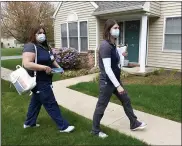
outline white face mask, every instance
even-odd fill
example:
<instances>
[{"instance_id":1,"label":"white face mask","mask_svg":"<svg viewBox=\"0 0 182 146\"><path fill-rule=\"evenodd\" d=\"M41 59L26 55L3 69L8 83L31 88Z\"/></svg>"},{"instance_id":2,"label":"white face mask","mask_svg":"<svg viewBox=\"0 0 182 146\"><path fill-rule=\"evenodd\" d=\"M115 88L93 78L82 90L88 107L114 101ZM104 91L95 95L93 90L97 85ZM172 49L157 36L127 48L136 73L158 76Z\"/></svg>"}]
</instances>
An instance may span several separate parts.
<instances>
[{"instance_id":1,"label":"white face mask","mask_svg":"<svg viewBox=\"0 0 182 146\"><path fill-rule=\"evenodd\" d=\"M120 30L118 29L111 29L110 34L111 32L111 34L114 38L118 38L119 36Z\"/></svg>"},{"instance_id":2,"label":"white face mask","mask_svg":"<svg viewBox=\"0 0 182 146\"><path fill-rule=\"evenodd\" d=\"M36 40L41 43L45 41L46 39L46 38L45 34L36 34Z\"/></svg>"}]
</instances>

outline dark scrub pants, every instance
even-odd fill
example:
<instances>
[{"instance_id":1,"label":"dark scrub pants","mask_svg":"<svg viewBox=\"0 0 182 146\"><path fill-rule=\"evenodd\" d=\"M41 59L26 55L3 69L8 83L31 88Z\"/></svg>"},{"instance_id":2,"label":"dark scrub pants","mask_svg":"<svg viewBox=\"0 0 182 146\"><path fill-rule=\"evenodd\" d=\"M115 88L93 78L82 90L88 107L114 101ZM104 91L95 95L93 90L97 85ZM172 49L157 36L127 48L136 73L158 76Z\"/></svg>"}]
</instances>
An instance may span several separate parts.
<instances>
[{"instance_id":1,"label":"dark scrub pants","mask_svg":"<svg viewBox=\"0 0 182 146\"><path fill-rule=\"evenodd\" d=\"M117 52L116 47L107 41L103 41L100 47L99 52L99 65L101 73L100 74L100 78L99 85L100 91L98 100L95 111L93 117L93 122L92 131L94 134L98 134L100 131L100 122L104 114L104 112L108 104L113 93L114 93L121 102L123 106L125 112L130 121L130 128L134 128L140 124L137 120L137 118L133 111L133 109L131 105L130 98L127 93L121 94L119 94L116 88L110 80L106 73L105 72L104 66L102 60L104 58L111 58L111 67L117 79L120 83L123 88L122 82L121 84L120 79L120 73L121 71L119 67L118 68L119 56Z\"/></svg>"},{"instance_id":2,"label":"dark scrub pants","mask_svg":"<svg viewBox=\"0 0 182 146\"><path fill-rule=\"evenodd\" d=\"M55 99L55 97L52 88L52 75L48 75L45 71L38 71L37 74L36 80L37 84L35 88L32 90L33 94L30 102L27 114L27 116L26 120L24 124L26 125L35 126L38 115L42 105L43 105L47 112L57 125L59 130L65 130L69 125L67 121L62 117L59 107ZM52 61L50 57L51 53L40 45L36 45L37 47L37 55L38 53L37 59L37 63L39 64L46 65L50 67L52 67ZM24 46L24 52L35 52L33 44L29 43ZM33 74L30 70L29 72L32 77L33 75Z\"/></svg>"},{"instance_id":3,"label":"dark scrub pants","mask_svg":"<svg viewBox=\"0 0 182 146\"><path fill-rule=\"evenodd\" d=\"M125 112L130 121L130 128L134 128L135 127L139 125L137 124L141 124L137 121L137 118L133 111L133 109L131 105L130 98L127 93L120 95L117 90L114 86L109 84L105 81L104 80L100 80L100 92L99 97L94 114L93 119L93 126L92 130L94 134L96 134L100 132L100 122L104 114L104 112L108 104L113 93L116 95L116 96L121 102L123 106Z\"/></svg>"}]
</instances>

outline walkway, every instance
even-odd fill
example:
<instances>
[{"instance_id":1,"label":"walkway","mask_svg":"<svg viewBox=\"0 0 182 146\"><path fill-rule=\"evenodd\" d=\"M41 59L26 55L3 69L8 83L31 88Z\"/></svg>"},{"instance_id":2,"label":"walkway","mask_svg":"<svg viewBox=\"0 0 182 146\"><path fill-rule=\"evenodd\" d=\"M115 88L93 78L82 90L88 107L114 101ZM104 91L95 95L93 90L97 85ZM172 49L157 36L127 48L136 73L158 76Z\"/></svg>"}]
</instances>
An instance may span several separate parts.
<instances>
[{"instance_id":1,"label":"walkway","mask_svg":"<svg viewBox=\"0 0 182 146\"><path fill-rule=\"evenodd\" d=\"M19 59L23 57L21 56L1 56L1 60L5 60L14 59Z\"/></svg>"}]
</instances>

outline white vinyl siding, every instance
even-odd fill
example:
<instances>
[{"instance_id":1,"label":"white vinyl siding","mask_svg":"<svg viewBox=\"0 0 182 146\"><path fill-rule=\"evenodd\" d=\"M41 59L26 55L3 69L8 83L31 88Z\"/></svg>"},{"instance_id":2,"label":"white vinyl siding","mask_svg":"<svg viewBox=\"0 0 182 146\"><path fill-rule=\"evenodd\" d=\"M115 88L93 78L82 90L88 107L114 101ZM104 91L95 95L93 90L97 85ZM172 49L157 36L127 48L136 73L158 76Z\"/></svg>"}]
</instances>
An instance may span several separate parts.
<instances>
[{"instance_id":1,"label":"white vinyl siding","mask_svg":"<svg viewBox=\"0 0 182 146\"><path fill-rule=\"evenodd\" d=\"M62 4L55 18L54 24L54 28L55 46L56 48L60 48L62 46L61 35L61 24L67 23L67 18L70 12L73 12L77 14L78 18L78 22L87 21L88 28L87 30L88 48L86 49L91 50L95 50L96 44L96 20L95 16L92 16L92 12L93 13L95 9L90 2L62 2ZM82 43L85 38L86 40L86 37L84 36L82 36L83 38L81 43L84 45L87 45Z\"/></svg>"},{"instance_id":2,"label":"white vinyl siding","mask_svg":"<svg viewBox=\"0 0 182 146\"><path fill-rule=\"evenodd\" d=\"M160 17L161 11L161 2L159 1L151 1L150 4L150 6L149 10L152 15L159 15Z\"/></svg>"},{"instance_id":3,"label":"white vinyl siding","mask_svg":"<svg viewBox=\"0 0 182 146\"><path fill-rule=\"evenodd\" d=\"M181 69L181 53L177 52L171 52L163 51L164 42L165 24L165 17L181 16L181 2L160 2L161 10L161 16L158 18L149 18L149 25L148 52L148 56L147 65L150 66L167 68L180 69Z\"/></svg>"}]
</instances>

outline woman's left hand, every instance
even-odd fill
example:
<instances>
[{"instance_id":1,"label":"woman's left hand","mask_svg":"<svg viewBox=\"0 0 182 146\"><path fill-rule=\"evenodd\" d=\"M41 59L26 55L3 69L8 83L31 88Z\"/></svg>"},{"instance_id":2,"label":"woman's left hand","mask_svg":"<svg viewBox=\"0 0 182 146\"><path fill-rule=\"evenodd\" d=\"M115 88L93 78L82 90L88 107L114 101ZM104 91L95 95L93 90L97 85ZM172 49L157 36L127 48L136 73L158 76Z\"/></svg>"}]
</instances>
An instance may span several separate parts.
<instances>
[{"instance_id":1,"label":"woman's left hand","mask_svg":"<svg viewBox=\"0 0 182 146\"><path fill-rule=\"evenodd\" d=\"M127 55L128 57L128 53L127 52L123 52L122 55L126 57Z\"/></svg>"},{"instance_id":2,"label":"woman's left hand","mask_svg":"<svg viewBox=\"0 0 182 146\"><path fill-rule=\"evenodd\" d=\"M59 73L62 74L64 73L64 69L63 72ZM57 68L62 68L60 66Z\"/></svg>"}]
</instances>

